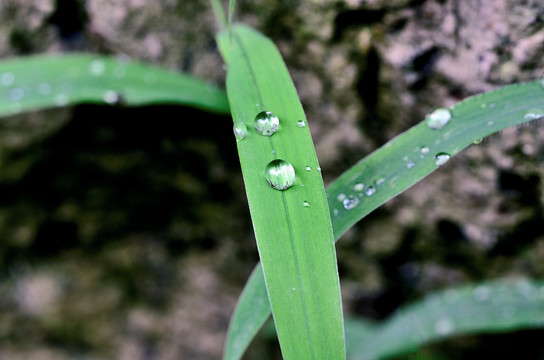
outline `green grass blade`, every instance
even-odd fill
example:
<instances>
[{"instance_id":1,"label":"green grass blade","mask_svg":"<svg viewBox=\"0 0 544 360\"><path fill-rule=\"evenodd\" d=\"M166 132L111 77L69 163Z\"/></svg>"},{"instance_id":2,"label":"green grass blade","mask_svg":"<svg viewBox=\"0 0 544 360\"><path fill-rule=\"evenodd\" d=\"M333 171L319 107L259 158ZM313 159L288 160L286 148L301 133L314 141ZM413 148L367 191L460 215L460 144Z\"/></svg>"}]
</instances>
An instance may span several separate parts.
<instances>
[{"instance_id":1,"label":"green grass blade","mask_svg":"<svg viewBox=\"0 0 544 360\"><path fill-rule=\"evenodd\" d=\"M452 107L451 111L452 117L448 124L440 130L429 129L426 120L398 136L362 160L345 172L327 188L327 193L335 237L338 238L357 222L386 201L401 193L438 168L434 158L438 154L447 154L453 156L477 140L508 127L530 121L538 117L544 116L544 90L540 82L534 82L507 86L497 90L469 98ZM360 202L350 210L345 210L343 195L356 197ZM364 190L358 192L353 188L358 184L365 184Z\"/></svg>"},{"instance_id":2,"label":"green grass blade","mask_svg":"<svg viewBox=\"0 0 544 360\"><path fill-rule=\"evenodd\" d=\"M78 55L43 55L5 60L0 62L0 116L7 116L26 111L84 103L124 104L132 106L169 103L192 106L215 112L227 113L229 109L228 102L224 91L193 77L126 60L104 56Z\"/></svg>"},{"instance_id":3,"label":"green grass blade","mask_svg":"<svg viewBox=\"0 0 544 360\"><path fill-rule=\"evenodd\" d=\"M225 13L221 4L220 0L210 0L212 8L213 11L216 19L219 25L221 30L223 30L227 25L226 16L225 18Z\"/></svg>"},{"instance_id":4,"label":"green grass blade","mask_svg":"<svg viewBox=\"0 0 544 360\"><path fill-rule=\"evenodd\" d=\"M544 281L533 281L519 280L517 281L495 281L445 290L428 296L413 304L400 309L397 313L380 325L373 328L372 332L363 331L367 321L362 324L363 330L359 335L356 330L347 337L350 341L347 345L349 359L385 359L392 356L410 352L427 343L453 336L483 332L488 333L510 331L522 328L541 328L544 324ZM354 328L345 328L347 332Z\"/></svg>"},{"instance_id":5,"label":"green grass blade","mask_svg":"<svg viewBox=\"0 0 544 360\"><path fill-rule=\"evenodd\" d=\"M266 286L284 359L345 359L342 311L333 236L324 186L312 141L303 110L290 77L278 51L271 41L248 27L234 26L232 30L232 44L226 32L219 35L218 42L223 52L228 52L227 90L234 122L243 122L248 131L244 139L237 142L243 175ZM293 186L283 191L272 189L265 180L265 167L276 158L291 162L296 174ZM274 112L280 119L279 129L271 136L263 136L254 129L254 121L257 114L264 110ZM300 127L298 121L304 121L304 126Z\"/></svg>"},{"instance_id":6,"label":"green grass blade","mask_svg":"<svg viewBox=\"0 0 544 360\"><path fill-rule=\"evenodd\" d=\"M445 152L452 156L475 141L507 127L529 121L536 117L529 114L542 114L544 109L544 91L539 81L508 86L498 90L466 99L452 108L453 119L442 130L430 130L425 122L420 123L392 140L359 162L343 174L327 188L327 194L335 240L338 240L343 233L377 207L411 186L436 169L435 154ZM227 348L234 342L232 329L243 328L251 321L262 324L266 321L261 308L256 309L254 318L238 318L238 311L247 311L239 306L234 313L227 336ZM340 194L356 196L361 201L349 211L344 208L344 199ZM246 286L241 298L259 293L250 289L254 286L260 286L255 275ZM240 359L245 349L237 343L241 352L233 354L228 360ZM365 195L368 185L373 186L376 192L370 196ZM256 333L243 335L247 346ZM359 183L366 184L362 191L354 192L354 186ZM240 300L239 305L261 301L256 297L247 301ZM428 152L421 153L422 146L428 147ZM358 193L364 193L361 198ZM412 161L414 165L408 165Z\"/></svg>"}]
</instances>

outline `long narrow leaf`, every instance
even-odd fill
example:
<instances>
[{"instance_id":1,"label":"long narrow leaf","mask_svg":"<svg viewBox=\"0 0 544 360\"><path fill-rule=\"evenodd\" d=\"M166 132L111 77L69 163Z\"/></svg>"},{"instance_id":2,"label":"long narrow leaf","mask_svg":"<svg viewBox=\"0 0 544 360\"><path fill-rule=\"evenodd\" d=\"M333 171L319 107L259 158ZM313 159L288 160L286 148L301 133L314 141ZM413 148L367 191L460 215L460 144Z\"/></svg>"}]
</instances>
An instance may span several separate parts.
<instances>
[{"instance_id":1,"label":"long narrow leaf","mask_svg":"<svg viewBox=\"0 0 544 360\"><path fill-rule=\"evenodd\" d=\"M26 111L84 103L126 104L132 106L169 103L194 106L211 111L225 113L229 111L228 101L224 92L218 88L193 77L119 58L78 54L76 55L43 55L0 61L0 117Z\"/></svg>"},{"instance_id":2,"label":"long narrow leaf","mask_svg":"<svg viewBox=\"0 0 544 360\"><path fill-rule=\"evenodd\" d=\"M435 155L445 155L452 156L475 141L507 127L530 121L544 115L544 93L541 82L534 82L508 86L498 90L469 98L459 103L449 110L452 116L451 120L441 129L437 130L429 128L427 120L413 127L370 154L344 173L327 188L327 194L335 239L338 240L343 233L377 207L408 188L438 168L437 160L444 160L448 158ZM241 309L241 304L249 304L260 301L257 297L242 299L259 293L252 288L260 285L255 274L246 286L231 321L226 343L228 360L240 359L245 348L240 346L243 340L232 337L242 335L247 347L257 332L241 334L235 329L244 329L251 320L253 328L259 328L267 319L262 308L256 308L252 320L247 316L243 318L238 317L238 312L243 311L247 314L246 309ZM228 350L235 341L240 351L236 353Z\"/></svg>"},{"instance_id":3,"label":"long narrow leaf","mask_svg":"<svg viewBox=\"0 0 544 360\"><path fill-rule=\"evenodd\" d=\"M342 311L333 235L325 191L315 152L304 113L293 84L278 51L271 41L248 27L233 26L231 40L227 31L218 36L218 42L228 66L227 79L227 91L238 138L238 150L266 286L284 359L345 359ZM255 117L263 111L273 112L279 119L279 125L272 123L271 128L262 129ZM275 180L278 168L287 170Z\"/></svg>"},{"instance_id":4,"label":"long narrow leaf","mask_svg":"<svg viewBox=\"0 0 544 360\"><path fill-rule=\"evenodd\" d=\"M509 331L522 328L539 328L544 326L544 281L533 281L519 280L517 281L495 281L449 289L432 294L413 304L398 310L391 318L367 331L369 325L365 320L359 324L352 319L352 326L346 328L346 333L350 332L347 343L348 357L353 360L368 360L385 359L392 356L410 352L427 343L449 337L480 332L488 333Z\"/></svg>"}]
</instances>

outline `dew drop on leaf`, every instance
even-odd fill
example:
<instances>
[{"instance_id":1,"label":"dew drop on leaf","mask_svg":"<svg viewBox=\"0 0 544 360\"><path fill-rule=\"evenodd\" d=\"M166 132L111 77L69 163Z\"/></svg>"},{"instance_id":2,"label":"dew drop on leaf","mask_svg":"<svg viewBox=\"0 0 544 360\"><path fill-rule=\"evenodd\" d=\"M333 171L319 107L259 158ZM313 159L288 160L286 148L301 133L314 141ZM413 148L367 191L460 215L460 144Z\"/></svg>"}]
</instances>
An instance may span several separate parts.
<instances>
[{"instance_id":1,"label":"dew drop on leaf","mask_svg":"<svg viewBox=\"0 0 544 360\"><path fill-rule=\"evenodd\" d=\"M448 162L451 157L449 154L445 153L438 153L435 157L435 165L438 166L444 165L447 161Z\"/></svg>"},{"instance_id":2,"label":"dew drop on leaf","mask_svg":"<svg viewBox=\"0 0 544 360\"><path fill-rule=\"evenodd\" d=\"M341 202L347 197L346 194L342 193L341 193L337 195L337 199L340 203Z\"/></svg>"},{"instance_id":3,"label":"dew drop on leaf","mask_svg":"<svg viewBox=\"0 0 544 360\"><path fill-rule=\"evenodd\" d=\"M13 73L7 72L6 73L2 73L1 77L0 75L0 80L2 84L2 85L7 86L13 85L15 80L15 77Z\"/></svg>"},{"instance_id":4,"label":"dew drop on leaf","mask_svg":"<svg viewBox=\"0 0 544 360\"><path fill-rule=\"evenodd\" d=\"M454 328L454 326L451 320L447 318L440 318L435 324L435 330L437 334L442 335L447 335L453 332Z\"/></svg>"},{"instance_id":5,"label":"dew drop on leaf","mask_svg":"<svg viewBox=\"0 0 544 360\"><path fill-rule=\"evenodd\" d=\"M443 128L448 124L452 117L450 110L443 108L438 108L427 115L426 119L427 125L430 129L439 130Z\"/></svg>"},{"instance_id":6,"label":"dew drop on leaf","mask_svg":"<svg viewBox=\"0 0 544 360\"><path fill-rule=\"evenodd\" d=\"M24 98L25 92L23 88L15 88L10 91L10 100L16 102L21 100Z\"/></svg>"},{"instance_id":7,"label":"dew drop on leaf","mask_svg":"<svg viewBox=\"0 0 544 360\"><path fill-rule=\"evenodd\" d=\"M350 195L343 200L343 205L346 210L350 210L356 207L359 203L360 202L358 198L351 195Z\"/></svg>"},{"instance_id":8,"label":"dew drop on leaf","mask_svg":"<svg viewBox=\"0 0 544 360\"><path fill-rule=\"evenodd\" d=\"M233 126L233 132L235 136L236 140L241 141L239 140L243 140L246 137L248 132L247 130L247 126L243 122L239 121L240 122L236 122Z\"/></svg>"},{"instance_id":9,"label":"dew drop on leaf","mask_svg":"<svg viewBox=\"0 0 544 360\"><path fill-rule=\"evenodd\" d=\"M295 171L292 165L288 162L284 160L280 159L276 159L271 161L265 168L265 178L269 185L273 188L279 190L284 190L290 187L293 183L295 179Z\"/></svg>"},{"instance_id":10,"label":"dew drop on leaf","mask_svg":"<svg viewBox=\"0 0 544 360\"><path fill-rule=\"evenodd\" d=\"M309 207L310 206L309 202L305 201L302 202L303 207Z\"/></svg>"},{"instance_id":11,"label":"dew drop on leaf","mask_svg":"<svg viewBox=\"0 0 544 360\"><path fill-rule=\"evenodd\" d=\"M358 183L353 186L353 190L356 192L360 192L364 190L364 184L362 183Z\"/></svg>"},{"instance_id":12,"label":"dew drop on leaf","mask_svg":"<svg viewBox=\"0 0 544 360\"><path fill-rule=\"evenodd\" d=\"M305 121L303 120L297 120L296 124L297 126L297 127L301 128L305 127Z\"/></svg>"},{"instance_id":13,"label":"dew drop on leaf","mask_svg":"<svg viewBox=\"0 0 544 360\"><path fill-rule=\"evenodd\" d=\"M424 156L426 154L430 151L429 147L425 146L423 146L419 149L420 155Z\"/></svg>"},{"instance_id":14,"label":"dew drop on leaf","mask_svg":"<svg viewBox=\"0 0 544 360\"><path fill-rule=\"evenodd\" d=\"M38 86L38 90L40 94L44 95L48 95L51 94L52 90L52 86L48 83L47 83L43 82L45 83L40 83Z\"/></svg>"},{"instance_id":15,"label":"dew drop on leaf","mask_svg":"<svg viewBox=\"0 0 544 360\"><path fill-rule=\"evenodd\" d=\"M276 132L278 128L279 124L279 120L277 116L273 113L268 111L263 111L256 115L255 120L255 128L261 135L270 136Z\"/></svg>"},{"instance_id":16,"label":"dew drop on leaf","mask_svg":"<svg viewBox=\"0 0 544 360\"><path fill-rule=\"evenodd\" d=\"M91 61L89 65L89 72L94 76L101 76L104 74L105 68L106 67L104 61L96 59L96 60Z\"/></svg>"},{"instance_id":17,"label":"dew drop on leaf","mask_svg":"<svg viewBox=\"0 0 544 360\"><path fill-rule=\"evenodd\" d=\"M117 104L121 102L122 98L121 94L120 94L117 92L112 90L108 90L104 92L103 97L102 97L105 103L110 104Z\"/></svg>"},{"instance_id":18,"label":"dew drop on leaf","mask_svg":"<svg viewBox=\"0 0 544 360\"><path fill-rule=\"evenodd\" d=\"M365 190L365 195L367 196L371 196L376 192L376 188L373 186L368 186Z\"/></svg>"},{"instance_id":19,"label":"dew drop on leaf","mask_svg":"<svg viewBox=\"0 0 544 360\"><path fill-rule=\"evenodd\" d=\"M544 111L541 109L530 109L525 113L524 118L526 120L533 120L538 119L544 117Z\"/></svg>"}]
</instances>

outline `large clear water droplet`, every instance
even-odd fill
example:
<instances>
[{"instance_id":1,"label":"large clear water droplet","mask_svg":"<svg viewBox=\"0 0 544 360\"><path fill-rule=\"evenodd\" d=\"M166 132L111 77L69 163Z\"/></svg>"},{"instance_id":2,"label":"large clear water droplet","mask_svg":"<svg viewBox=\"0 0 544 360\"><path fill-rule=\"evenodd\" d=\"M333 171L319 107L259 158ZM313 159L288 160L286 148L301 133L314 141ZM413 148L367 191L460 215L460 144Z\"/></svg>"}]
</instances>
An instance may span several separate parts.
<instances>
[{"instance_id":1,"label":"large clear water droplet","mask_svg":"<svg viewBox=\"0 0 544 360\"><path fill-rule=\"evenodd\" d=\"M2 84L2 85L7 86L13 85L15 81L15 77L13 73L7 72L5 73L4 73L0 76L0 80Z\"/></svg>"},{"instance_id":2,"label":"large clear water droplet","mask_svg":"<svg viewBox=\"0 0 544 360\"><path fill-rule=\"evenodd\" d=\"M524 118L526 120L531 120L538 119L544 117L544 110L540 109L530 109L525 113Z\"/></svg>"},{"instance_id":3,"label":"large clear water droplet","mask_svg":"<svg viewBox=\"0 0 544 360\"><path fill-rule=\"evenodd\" d=\"M343 200L343 205L346 210L350 210L357 206L358 205L360 201L358 198L351 195L349 196Z\"/></svg>"},{"instance_id":4,"label":"large clear water droplet","mask_svg":"<svg viewBox=\"0 0 544 360\"><path fill-rule=\"evenodd\" d=\"M277 116L273 113L268 111L263 111L258 114L255 118L255 128L261 135L270 136L276 132L278 128L279 124L279 120Z\"/></svg>"},{"instance_id":5,"label":"large clear water droplet","mask_svg":"<svg viewBox=\"0 0 544 360\"><path fill-rule=\"evenodd\" d=\"M240 122L236 122L233 126L233 132L237 141L242 140L246 137L248 132L247 130L247 126L243 122L239 121Z\"/></svg>"},{"instance_id":6,"label":"large clear water droplet","mask_svg":"<svg viewBox=\"0 0 544 360\"><path fill-rule=\"evenodd\" d=\"M452 117L450 110L443 108L438 108L430 113L426 118L427 126L431 129L435 130L439 130L443 128L448 124Z\"/></svg>"},{"instance_id":7,"label":"large clear water droplet","mask_svg":"<svg viewBox=\"0 0 544 360\"><path fill-rule=\"evenodd\" d=\"M438 166L444 165L447 161L448 162L451 157L449 154L445 153L438 153L435 157L435 165Z\"/></svg>"},{"instance_id":8,"label":"large clear water droplet","mask_svg":"<svg viewBox=\"0 0 544 360\"><path fill-rule=\"evenodd\" d=\"M277 159L272 161L266 166L265 171L265 178L269 185L273 188L279 190L284 190L290 187L293 183L295 179L295 171L292 165L288 162L281 159Z\"/></svg>"},{"instance_id":9,"label":"large clear water droplet","mask_svg":"<svg viewBox=\"0 0 544 360\"><path fill-rule=\"evenodd\" d=\"M297 126L297 127L301 128L305 127L305 121L303 120L297 120L296 124Z\"/></svg>"}]
</instances>

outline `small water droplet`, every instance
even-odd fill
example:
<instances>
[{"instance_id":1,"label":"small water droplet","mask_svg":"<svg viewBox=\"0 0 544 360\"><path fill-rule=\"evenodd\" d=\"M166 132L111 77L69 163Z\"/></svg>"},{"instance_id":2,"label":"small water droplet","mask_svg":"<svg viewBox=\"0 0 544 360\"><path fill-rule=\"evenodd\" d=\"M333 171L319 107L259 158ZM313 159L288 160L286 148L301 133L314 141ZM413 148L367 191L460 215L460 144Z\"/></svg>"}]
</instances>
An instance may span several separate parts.
<instances>
[{"instance_id":1,"label":"small water droplet","mask_svg":"<svg viewBox=\"0 0 544 360\"><path fill-rule=\"evenodd\" d=\"M113 90L108 90L104 92L103 97L104 102L108 104L118 104L122 101L122 97L121 94Z\"/></svg>"},{"instance_id":2,"label":"small water droplet","mask_svg":"<svg viewBox=\"0 0 544 360\"><path fill-rule=\"evenodd\" d=\"M494 103L490 103L489 106L491 108L493 108L497 105Z\"/></svg>"},{"instance_id":3,"label":"small water droplet","mask_svg":"<svg viewBox=\"0 0 544 360\"><path fill-rule=\"evenodd\" d=\"M364 184L362 183L358 183L353 186L353 190L356 192L360 192L364 190Z\"/></svg>"},{"instance_id":4,"label":"small water droplet","mask_svg":"<svg viewBox=\"0 0 544 360\"><path fill-rule=\"evenodd\" d=\"M311 171L311 167L310 166L306 166L305 169L307 171Z\"/></svg>"},{"instance_id":5,"label":"small water droplet","mask_svg":"<svg viewBox=\"0 0 544 360\"><path fill-rule=\"evenodd\" d=\"M89 70L92 76L101 76L104 74L105 68L106 67L104 61L98 59L94 59L89 65Z\"/></svg>"},{"instance_id":6,"label":"small water droplet","mask_svg":"<svg viewBox=\"0 0 544 360\"><path fill-rule=\"evenodd\" d=\"M256 115L255 120L255 128L261 135L270 136L276 132L278 128L279 124L279 120L277 116L273 113L268 111L263 111Z\"/></svg>"},{"instance_id":7,"label":"small water droplet","mask_svg":"<svg viewBox=\"0 0 544 360\"><path fill-rule=\"evenodd\" d=\"M450 160L451 156L449 154L445 153L438 153L435 157L435 165L437 166L441 166L443 165Z\"/></svg>"},{"instance_id":8,"label":"small water droplet","mask_svg":"<svg viewBox=\"0 0 544 360\"><path fill-rule=\"evenodd\" d=\"M481 143L483 140L483 138L478 138L480 139L475 139L477 140L473 141L473 144L477 145Z\"/></svg>"},{"instance_id":9,"label":"small water droplet","mask_svg":"<svg viewBox=\"0 0 544 360\"><path fill-rule=\"evenodd\" d=\"M319 172L321 172L321 168L319 167L318 167L315 169Z\"/></svg>"},{"instance_id":10,"label":"small water droplet","mask_svg":"<svg viewBox=\"0 0 544 360\"><path fill-rule=\"evenodd\" d=\"M375 182L376 185L378 186L384 183L385 181L385 177L382 177L378 178Z\"/></svg>"},{"instance_id":11,"label":"small water droplet","mask_svg":"<svg viewBox=\"0 0 544 360\"><path fill-rule=\"evenodd\" d=\"M265 168L265 178L269 185L273 188L279 190L284 190L290 187L293 183L295 179L295 171L292 165L288 162L284 160L280 159L276 159L271 161Z\"/></svg>"},{"instance_id":12,"label":"small water droplet","mask_svg":"<svg viewBox=\"0 0 544 360\"><path fill-rule=\"evenodd\" d=\"M533 120L538 119L544 117L544 111L541 109L530 109L525 113L524 118L526 120Z\"/></svg>"},{"instance_id":13,"label":"small water droplet","mask_svg":"<svg viewBox=\"0 0 544 360\"><path fill-rule=\"evenodd\" d=\"M297 127L301 128L305 127L305 121L303 120L297 120L296 124L297 126Z\"/></svg>"},{"instance_id":14,"label":"small water droplet","mask_svg":"<svg viewBox=\"0 0 544 360\"><path fill-rule=\"evenodd\" d=\"M339 195L338 193L337 199L340 203L341 202L347 197L346 194L342 193L340 193Z\"/></svg>"},{"instance_id":15,"label":"small water droplet","mask_svg":"<svg viewBox=\"0 0 544 360\"><path fill-rule=\"evenodd\" d=\"M494 121L489 121L485 124L488 126L490 126L494 124Z\"/></svg>"},{"instance_id":16,"label":"small water droplet","mask_svg":"<svg viewBox=\"0 0 544 360\"><path fill-rule=\"evenodd\" d=\"M15 88L10 91L10 99L15 102L23 99L25 95L25 92L23 88Z\"/></svg>"},{"instance_id":17,"label":"small water droplet","mask_svg":"<svg viewBox=\"0 0 544 360\"><path fill-rule=\"evenodd\" d=\"M292 290L293 291L295 291L297 289L293 287Z\"/></svg>"},{"instance_id":18,"label":"small water droplet","mask_svg":"<svg viewBox=\"0 0 544 360\"><path fill-rule=\"evenodd\" d=\"M406 167L409 169L413 168L415 165L416 164L412 161L408 161L406 164Z\"/></svg>"},{"instance_id":19,"label":"small water droplet","mask_svg":"<svg viewBox=\"0 0 544 360\"><path fill-rule=\"evenodd\" d=\"M435 327L434 327L437 334L442 335L447 335L451 333L454 329L454 326L451 320L447 318L441 318L435 323Z\"/></svg>"},{"instance_id":20,"label":"small water droplet","mask_svg":"<svg viewBox=\"0 0 544 360\"><path fill-rule=\"evenodd\" d=\"M429 153L430 150L429 147L425 146L423 146L419 149L420 155L424 156L425 154Z\"/></svg>"},{"instance_id":21,"label":"small water droplet","mask_svg":"<svg viewBox=\"0 0 544 360\"><path fill-rule=\"evenodd\" d=\"M360 201L358 198L351 195L349 196L343 200L343 206L346 210L350 210L357 206L358 205Z\"/></svg>"},{"instance_id":22,"label":"small water droplet","mask_svg":"<svg viewBox=\"0 0 544 360\"><path fill-rule=\"evenodd\" d=\"M336 216L339 214L339 213L338 209L334 209L333 211L333 215Z\"/></svg>"},{"instance_id":23,"label":"small water droplet","mask_svg":"<svg viewBox=\"0 0 544 360\"><path fill-rule=\"evenodd\" d=\"M40 83L38 86L38 90L40 94L44 95L48 95L51 94L52 90L52 86L48 83L47 83L43 82L45 83Z\"/></svg>"},{"instance_id":24,"label":"small water droplet","mask_svg":"<svg viewBox=\"0 0 544 360\"><path fill-rule=\"evenodd\" d=\"M431 129L435 130L439 130L443 128L448 124L452 117L451 111L445 108L438 108L430 113L426 118L427 126Z\"/></svg>"},{"instance_id":25,"label":"small water droplet","mask_svg":"<svg viewBox=\"0 0 544 360\"><path fill-rule=\"evenodd\" d=\"M247 127L243 122L239 121L240 122L236 122L233 126L233 130L236 140L242 140L247 136L248 130L247 132Z\"/></svg>"},{"instance_id":26,"label":"small water droplet","mask_svg":"<svg viewBox=\"0 0 544 360\"><path fill-rule=\"evenodd\" d=\"M309 207L310 205L307 201L303 201L302 203L303 207Z\"/></svg>"},{"instance_id":27,"label":"small water droplet","mask_svg":"<svg viewBox=\"0 0 544 360\"><path fill-rule=\"evenodd\" d=\"M376 192L376 188L373 186L368 186L365 190L365 192L364 190L366 196L371 196Z\"/></svg>"},{"instance_id":28,"label":"small water droplet","mask_svg":"<svg viewBox=\"0 0 544 360\"><path fill-rule=\"evenodd\" d=\"M490 290L487 286L483 286L483 285L475 288L473 293L476 300L480 302L483 302L489 299L490 294Z\"/></svg>"},{"instance_id":29,"label":"small water droplet","mask_svg":"<svg viewBox=\"0 0 544 360\"><path fill-rule=\"evenodd\" d=\"M56 105L60 107L65 106L69 103L69 99L68 95L64 94L65 93L61 93L56 95L54 100L55 104Z\"/></svg>"},{"instance_id":30,"label":"small water droplet","mask_svg":"<svg viewBox=\"0 0 544 360\"><path fill-rule=\"evenodd\" d=\"M276 151L274 148L272 151L271 149L271 154L275 154L276 152Z\"/></svg>"},{"instance_id":31,"label":"small water droplet","mask_svg":"<svg viewBox=\"0 0 544 360\"><path fill-rule=\"evenodd\" d=\"M15 81L15 77L13 73L7 72L5 73L3 73L0 77L1 82L4 86L8 86L13 85Z\"/></svg>"}]
</instances>

